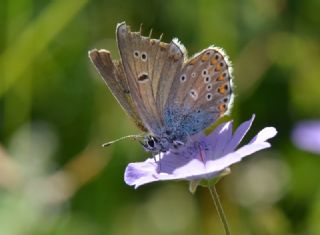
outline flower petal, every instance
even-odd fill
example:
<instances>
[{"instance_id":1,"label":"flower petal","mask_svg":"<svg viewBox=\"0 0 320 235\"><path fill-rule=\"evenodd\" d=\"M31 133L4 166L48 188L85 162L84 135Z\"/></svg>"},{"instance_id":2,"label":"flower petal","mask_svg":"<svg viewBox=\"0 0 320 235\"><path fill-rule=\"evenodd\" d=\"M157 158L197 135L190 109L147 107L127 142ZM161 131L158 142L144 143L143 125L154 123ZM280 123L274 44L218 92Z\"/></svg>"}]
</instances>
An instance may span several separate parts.
<instances>
[{"instance_id":1,"label":"flower petal","mask_svg":"<svg viewBox=\"0 0 320 235\"><path fill-rule=\"evenodd\" d=\"M262 130L251 140L249 144L262 142L274 137L277 133L276 129L273 127L267 127Z\"/></svg>"},{"instance_id":2,"label":"flower petal","mask_svg":"<svg viewBox=\"0 0 320 235\"><path fill-rule=\"evenodd\" d=\"M150 182L155 181L157 181L157 178L151 176L154 174L152 173L156 171L157 165L154 161L153 159L147 159L146 161L137 163L130 163L126 168L124 178L126 184L131 185L138 185L142 184L139 182L143 181L148 178Z\"/></svg>"},{"instance_id":3,"label":"flower petal","mask_svg":"<svg viewBox=\"0 0 320 235\"><path fill-rule=\"evenodd\" d=\"M295 125L294 129L291 136L292 140L296 146L302 149L316 154L320 154L320 121L314 120L311 120L307 121L302 121Z\"/></svg>"},{"instance_id":4,"label":"flower petal","mask_svg":"<svg viewBox=\"0 0 320 235\"><path fill-rule=\"evenodd\" d=\"M235 163L240 161L243 158L253 153L271 146L270 143L266 142L265 141L275 136L277 132L276 133L276 129L272 127L267 127L269 128L265 128L257 134L249 144L245 145L234 152L230 153L223 157L219 159L211 161L206 162L206 167L208 171L213 172L220 171L229 166Z\"/></svg>"},{"instance_id":5,"label":"flower petal","mask_svg":"<svg viewBox=\"0 0 320 235\"><path fill-rule=\"evenodd\" d=\"M229 143L232 138L233 124L232 122L228 122L224 127L221 132L216 145L213 150L214 150L211 158L209 159L214 159L218 158L223 155L224 149L225 149L227 144Z\"/></svg>"},{"instance_id":6,"label":"flower petal","mask_svg":"<svg viewBox=\"0 0 320 235\"><path fill-rule=\"evenodd\" d=\"M224 151L224 154L227 154L233 151L239 145L243 138L246 134L250 128L255 118L255 115L253 114L250 120L247 121L241 124L237 129L234 134L232 139L227 146Z\"/></svg>"},{"instance_id":7,"label":"flower petal","mask_svg":"<svg viewBox=\"0 0 320 235\"><path fill-rule=\"evenodd\" d=\"M135 163L130 163L127 167L125 171L125 182L129 185L133 185L137 188L142 185L156 181L185 179L194 177L194 176L206 174L203 162L197 159L193 159L186 164L181 166L179 163L179 159L180 155L174 155L168 154L166 158L162 158L157 164L154 159L150 158L143 162ZM176 163L176 169L172 170L174 167L173 163ZM170 159L170 157L175 158L175 160ZM169 172L165 172L169 169Z\"/></svg>"},{"instance_id":8,"label":"flower petal","mask_svg":"<svg viewBox=\"0 0 320 235\"><path fill-rule=\"evenodd\" d=\"M232 138L232 133L233 123L234 122L230 121L229 122L220 124L214 131L214 132L207 136L201 139L200 141L204 141L207 146L208 146L210 150L209 152L211 153L206 156L210 159L215 159L222 155L226 146Z\"/></svg>"}]
</instances>

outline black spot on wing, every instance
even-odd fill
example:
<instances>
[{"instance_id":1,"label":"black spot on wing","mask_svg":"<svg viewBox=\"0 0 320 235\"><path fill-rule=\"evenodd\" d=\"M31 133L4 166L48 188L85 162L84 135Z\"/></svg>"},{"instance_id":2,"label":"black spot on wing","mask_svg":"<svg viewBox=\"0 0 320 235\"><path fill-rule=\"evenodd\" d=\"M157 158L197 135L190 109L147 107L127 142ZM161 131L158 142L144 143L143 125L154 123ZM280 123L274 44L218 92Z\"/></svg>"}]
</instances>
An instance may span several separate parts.
<instances>
[{"instance_id":1,"label":"black spot on wing","mask_svg":"<svg viewBox=\"0 0 320 235\"><path fill-rule=\"evenodd\" d=\"M146 74L142 74L138 77L138 81L141 82L143 82L149 79L149 76Z\"/></svg>"}]
</instances>

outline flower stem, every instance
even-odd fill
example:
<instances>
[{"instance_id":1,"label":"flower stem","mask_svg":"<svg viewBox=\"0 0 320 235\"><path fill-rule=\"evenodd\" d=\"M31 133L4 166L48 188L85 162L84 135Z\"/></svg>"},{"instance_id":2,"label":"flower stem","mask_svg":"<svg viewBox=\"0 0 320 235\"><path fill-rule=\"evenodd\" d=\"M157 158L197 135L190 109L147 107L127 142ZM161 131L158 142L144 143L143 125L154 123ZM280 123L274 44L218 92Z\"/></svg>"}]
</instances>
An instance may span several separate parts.
<instances>
[{"instance_id":1,"label":"flower stem","mask_svg":"<svg viewBox=\"0 0 320 235\"><path fill-rule=\"evenodd\" d=\"M208 183L208 188L213 201L217 211L220 219L223 225L225 232L226 235L231 235L230 228L228 224L228 222L225 214L221 203L217 192L215 186L210 186Z\"/></svg>"}]
</instances>

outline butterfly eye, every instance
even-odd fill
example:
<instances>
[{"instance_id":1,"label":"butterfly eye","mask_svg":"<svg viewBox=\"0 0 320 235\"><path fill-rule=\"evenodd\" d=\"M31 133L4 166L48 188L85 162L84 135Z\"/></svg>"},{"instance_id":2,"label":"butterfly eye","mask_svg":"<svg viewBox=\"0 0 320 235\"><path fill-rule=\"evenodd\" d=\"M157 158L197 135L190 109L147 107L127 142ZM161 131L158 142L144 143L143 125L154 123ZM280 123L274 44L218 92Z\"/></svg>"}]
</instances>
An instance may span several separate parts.
<instances>
[{"instance_id":1,"label":"butterfly eye","mask_svg":"<svg viewBox=\"0 0 320 235\"><path fill-rule=\"evenodd\" d=\"M211 82L211 77L210 76L206 76L204 79L204 83L207 83Z\"/></svg>"},{"instance_id":2,"label":"butterfly eye","mask_svg":"<svg viewBox=\"0 0 320 235\"><path fill-rule=\"evenodd\" d=\"M186 75L184 73L182 76L181 74L180 81L182 83L186 81Z\"/></svg>"},{"instance_id":3,"label":"butterfly eye","mask_svg":"<svg viewBox=\"0 0 320 235\"><path fill-rule=\"evenodd\" d=\"M140 56L140 52L136 50L137 51L133 51L135 52L133 53L135 58L138 59Z\"/></svg>"},{"instance_id":4,"label":"butterfly eye","mask_svg":"<svg viewBox=\"0 0 320 235\"><path fill-rule=\"evenodd\" d=\"M211 93L207 93L206 96L207 101L213 100L212 99L213 97Z\"/></svg>"},{"instance_id":5,"label":"butterfly eye","mask_svg":"<svg viewBox=\"0 0 320 235\"><path fill-rule=\"evenodd\" d=\"M144 62L147 61L147 53L146 52L142 52L141 55L142 62L143 60Z\"/></svg>"},{"instance_id":6,"label":"butterfly eye","mask_svg":"<svg viewBox=\"0 0 320 235\"><path fill-rule=\"evenodd\" d=\"M154 148L155 144L154 140L153 139L149 139L151 140L148 140L147 144L152 148Z\"/></svg>"}]
</instances>

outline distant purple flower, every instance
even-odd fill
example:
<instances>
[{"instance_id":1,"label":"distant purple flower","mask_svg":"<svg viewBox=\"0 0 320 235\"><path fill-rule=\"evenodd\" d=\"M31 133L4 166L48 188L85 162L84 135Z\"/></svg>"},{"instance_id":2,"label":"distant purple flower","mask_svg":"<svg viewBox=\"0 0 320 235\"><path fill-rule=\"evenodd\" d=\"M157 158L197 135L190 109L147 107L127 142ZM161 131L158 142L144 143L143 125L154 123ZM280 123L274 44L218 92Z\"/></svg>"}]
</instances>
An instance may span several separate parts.
<instances>
[{"instance_id":1,"label":"distant purple flower","mask_svg":"<svg viewBox=\"0 0 320 235\"><path fill-rule=\"evenodd\" d=\"M302 121L297 124L294 128L292 134L292 140L296 146L304 150L312 152L318 154L320 154L320 121Z\"/></svg>"},{"instance_id":2,"label":"distant purple flower","mask_svg":"<svg viewBox=\"0 0 320 235\"><path fill-rule=\"evenodd\" d=\"M165 153L158 154L155 159L150 158L142 162L134 163L130 163L125 170L125 182L129 185L137 187L151 182L167 180L192 180L211 179L219 175L227 168L234 163L239 162L242 158L260 150L270 147L270 143L265 141L275 136L277 132L275 128L271 127L267 127L260 131L248 144L236 149L247 132L250 128L255 116L253 115L251 119L241 124L232 135L232 121L223 123L216 128L212 133L207 136L203 134L198 135L196 139L182 149L179 149L176 153L172 151Z\"/></svg>"}]
</instances>

